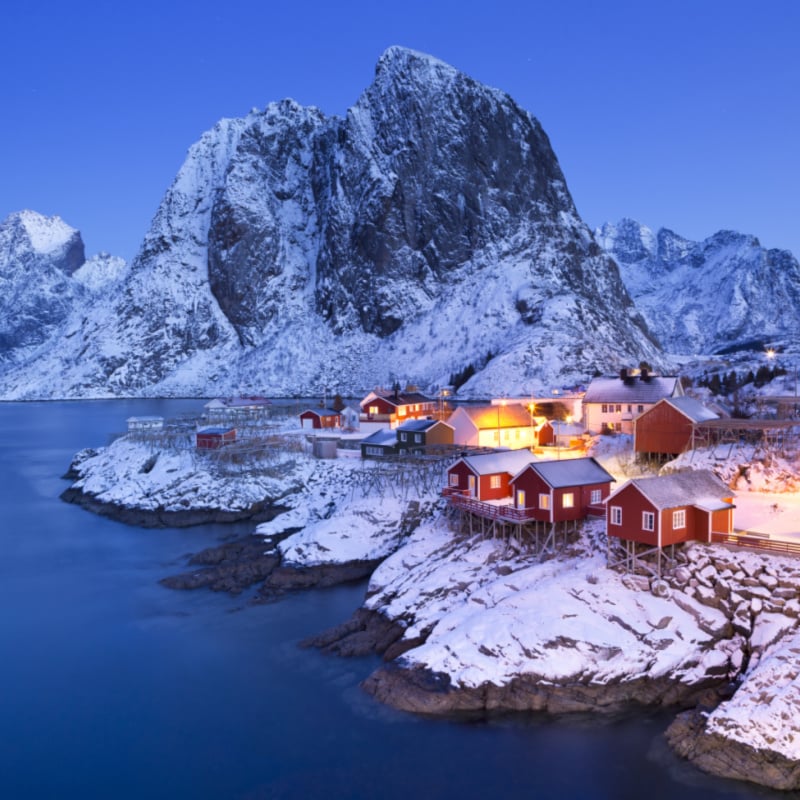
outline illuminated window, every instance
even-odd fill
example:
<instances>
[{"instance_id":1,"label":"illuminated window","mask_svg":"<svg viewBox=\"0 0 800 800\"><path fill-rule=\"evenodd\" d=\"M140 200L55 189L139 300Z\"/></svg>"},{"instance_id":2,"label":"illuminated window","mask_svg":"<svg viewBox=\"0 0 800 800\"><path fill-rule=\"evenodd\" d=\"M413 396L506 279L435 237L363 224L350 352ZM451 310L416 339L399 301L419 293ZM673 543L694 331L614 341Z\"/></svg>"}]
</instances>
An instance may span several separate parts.
<instances>
[{"instance_id":1,"label":"illuminated window","mask_svg":"<svg viewBox=\"0 0 800 800\"><path fill-rule=\"evenodd\" d=\"M574 508L574 493L569 492L562 495L562 508Z\"/></svg>"},{"instance_id":2,"label":"illuminated window","mask_svg":"<svg viewBox=\"0 0 800 800\"><path fill-rule=\"evenodd\" d=\"M539 508L545 510L550 508L550 498L549 494L539 494Z\"/></svg>"},{"instance_id":3,"label":"illuminated window","mask_svg":"<svg viewBox=\"0 0 800 800\"><path fill-rule=\"evenodd\" d=\"M611 506L610 511L610 521L612 525L622 525L622 508L618 506Z\"/></svg>"},{"instance_id":4,"label":"illuminated window","mask_svg":"<svg viewBox=\"0 0 800 800\"><path fill-rule=\"evenodd\" d=\"M455 487L459 486L460 481L459 479L459 475L455 473L451 473L449 477L449 485Z\"/></svg>"},{"instance_id":5,"label":"illuminated window","mask_svg":"<svg viewBox=\"0 0 800 800\"><path fill-rule=\"evenodd\" d=\"M368 410L370 415L375 415L379 414L379 408L376 404L371 406L370 405Z\"/></svg>"},{"instance_id":6,"label":"illuminated window","mask_svg":"<svg viewBox=\"0 0 800 800\"><path fill-rule=\"evenodd\" d=\"M648 531L654 531L655 514L653 512L645 511L642 516L642 526L643 530Z\"/></svg>"},{"instance_id":7,"label":"illuminated window","mask_svg":"<svg viewBox=\"0 0 800 800\"><path fill-rule=\"evenodd\" d=\"M686 527L686 517L685 510L681 509L673 512L673 529L682 529Z\"/></svg>"},{"instance_id":8,"label":"illuminated window","mask_svg":"<svg viewBox=\"0 0 800 800\"><path fill-rule=\"evenodd\" d=\"M501 475L491 475L490 478L490 488L497 489L501 488Z\"/></svg>"}]
</instances>

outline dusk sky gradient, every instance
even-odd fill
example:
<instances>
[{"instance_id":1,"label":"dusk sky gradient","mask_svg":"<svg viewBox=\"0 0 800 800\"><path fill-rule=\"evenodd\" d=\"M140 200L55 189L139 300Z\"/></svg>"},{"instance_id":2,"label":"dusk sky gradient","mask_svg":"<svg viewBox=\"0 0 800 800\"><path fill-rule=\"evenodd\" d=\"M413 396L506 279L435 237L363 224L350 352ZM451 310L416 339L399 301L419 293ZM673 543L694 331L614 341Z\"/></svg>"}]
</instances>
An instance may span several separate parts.
<instances>
[{"instance_id":1,"label":"dusk sky gradient","mask_svg":"<svg viewBox=\"0 0 800 800\"><path fill-rule=\"evenodd\" d=\"M88 255L104 250L131 260L190 146L221 117L237 117L285 97L342 117L372 80L375 64L386 48L397 43L435 56L488 85L504 90L541 122L551 141L580 214L591 227L627 216L698 241L723 228L755 234L764 246L800 251L800 3L795 0L673 0L669 2L514 1L342 2L273 3L247 0L119 3L42 1L5 7L0 30L0 58L3 125L0 131L0 220L22 208L59 216L82 232Z\"/></svg>"}]
</instances>

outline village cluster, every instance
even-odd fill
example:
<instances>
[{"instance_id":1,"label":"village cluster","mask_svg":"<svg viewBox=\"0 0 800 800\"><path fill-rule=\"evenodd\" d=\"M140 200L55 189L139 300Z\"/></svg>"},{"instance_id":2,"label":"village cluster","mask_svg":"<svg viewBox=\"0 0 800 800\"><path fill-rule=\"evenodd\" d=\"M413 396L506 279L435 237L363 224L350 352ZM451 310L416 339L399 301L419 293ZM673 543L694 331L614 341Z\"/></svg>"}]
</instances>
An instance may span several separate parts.
<instances>
[{"instance_id":1,"label":"village cluster","mask_svg":"<svg viewBox=\"0 0 800 800\"><path fill-rule=\"evenodd\" d=\"M537 551L553 550L559 531L565 535L585 518L605 518L610 564L661 573L662 556L674 555L674 546L687 541L749 543L734 533L734 491L710 471L702 469L633 478L613 489L616 479L587 452L587 443L600 434L628 434L636 459L662 463L696 447L725 446L748 436L759 442L774 441L796 427L793 422L774 419L735 420L685 394L679 377L654 375L645 369L623 370L617 377L595 377L584 391L560 391L544 397L499 398L483 404L464 403L453 407L447 392L431 399L412 387L372 390L355 407L338 401L299 411L299 430L307 436L317 457L334 458L345 441L365 460L402 461L436 458L446 464L442 490L451 524L467 531L528 540ZM271 401L262 397L218 398L207 403L205 419L214 422L195 431L195 448L205 453L221 452L240 442L242 421L269 417ZM129 431L161 425L160 418L131 418Z\"/></svg>"}]
</instances>

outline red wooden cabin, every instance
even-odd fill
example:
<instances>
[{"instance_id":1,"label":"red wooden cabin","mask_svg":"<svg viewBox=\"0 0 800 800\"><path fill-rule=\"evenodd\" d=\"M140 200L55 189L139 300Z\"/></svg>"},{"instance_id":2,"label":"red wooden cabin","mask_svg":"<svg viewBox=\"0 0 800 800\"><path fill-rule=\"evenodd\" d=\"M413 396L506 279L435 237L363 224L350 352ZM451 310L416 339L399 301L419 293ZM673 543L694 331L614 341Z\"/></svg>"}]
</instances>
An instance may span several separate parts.
<instances>
[{"instance_id":1,"label":"red wooden cabin","mask_svg":"<svg viewBox=\"0 0 800 800\"><path fill-rule=\"evenodd\" d=\"M607 534L623 540L645 544L655 547L663 547L688 541L712 541L713 534L728 534L733 532L733 491L709 470L697 470L676 473L664 476L631 479L610 495L606 502Z\"/></svg>"},{"instance_id":2,"label":"red wooden cabin","mask_svg":"<svg viewBox=\"0 0 800 800\"><path fill-rule=\"evenodd\" d=\"M425 417L435 414L436 408L435 401L417 392L405 391L389 391L377 389L368 394L360 403L362 421L375 421L392 422Z\"/></svg>"},{"instance_id":3,"label":"red wooden cabin","mask_svg":"<svg viewBox=\"0 0 800 800\"><path fill-rule=\"evenodd\" d=\"M299 414L302 428L323 429L338 428L342 427L342 416L340 412L329 409L309 409Z\"/></svg>"},{"instance_id":4,"label":"red wooden cabin","mask_svg":"<svg viewBox=\"0 0 800 800\"><path fill-rule=\"evenodd\" d=\"M236 440L236 429L229 427L207 427L198 430L196 433L196 448L200 450L208 450L217 449Z\"/></svg>"},{"instance_id":5,"label":"red wooden cabin","mask_svg":"<svg viewBox=\"0 0 800 800\"><path fill-rule=\"evenodd\" d=\"M448 484L444 491L445 494L457 494L483 501L496 501L511 498L510 482L513 476L532 460L533 456L527 449L521 449L462 457L448 469Z\"/></svg>"},{"instance_id":6,"label":"red wooden cabin","mask_svg":"<svg viewBox=\"0 0 800 800\"><path fill-rule=\"evenodd\" d=\"M558 522L583 519L589 514L602 515L604 511L603 500L609 496L611 483L615 480L594 458L582 458L533 462L526 465L509 481L515 508L525 511L526 518L547 522Z\"/></svg>"},{"instance_id":7,"label":"red wooden cabin","mask_svg":"<svg viewBox=\"0 0 800 800\"><path fill-rule=\"evenodd\" d=\"M693 424L719 418L717 414L708 409L695 399L685 396L664 398L634 419L634 452L644 455L665 456L675 457L690 448Z\"/></svg>"}]
</instances>

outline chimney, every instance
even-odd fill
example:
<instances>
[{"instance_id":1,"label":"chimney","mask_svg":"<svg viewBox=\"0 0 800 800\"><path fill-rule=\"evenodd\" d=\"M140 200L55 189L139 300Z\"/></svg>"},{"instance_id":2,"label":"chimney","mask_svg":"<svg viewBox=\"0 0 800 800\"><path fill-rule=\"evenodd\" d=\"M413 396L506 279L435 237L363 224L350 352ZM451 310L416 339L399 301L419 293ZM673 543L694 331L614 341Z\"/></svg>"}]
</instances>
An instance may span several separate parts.
<instances>
[{"instance_id":1,"label":"chimney","mask_svg":"<svg viewBox=\"0 0 800 800\"><path fill-rule=\"evenodd\" d=\"M642 367L640 375L642 381L646 382L646 383L650 381L650 375L648 367Z\"/></svg>"}]
</instances>

